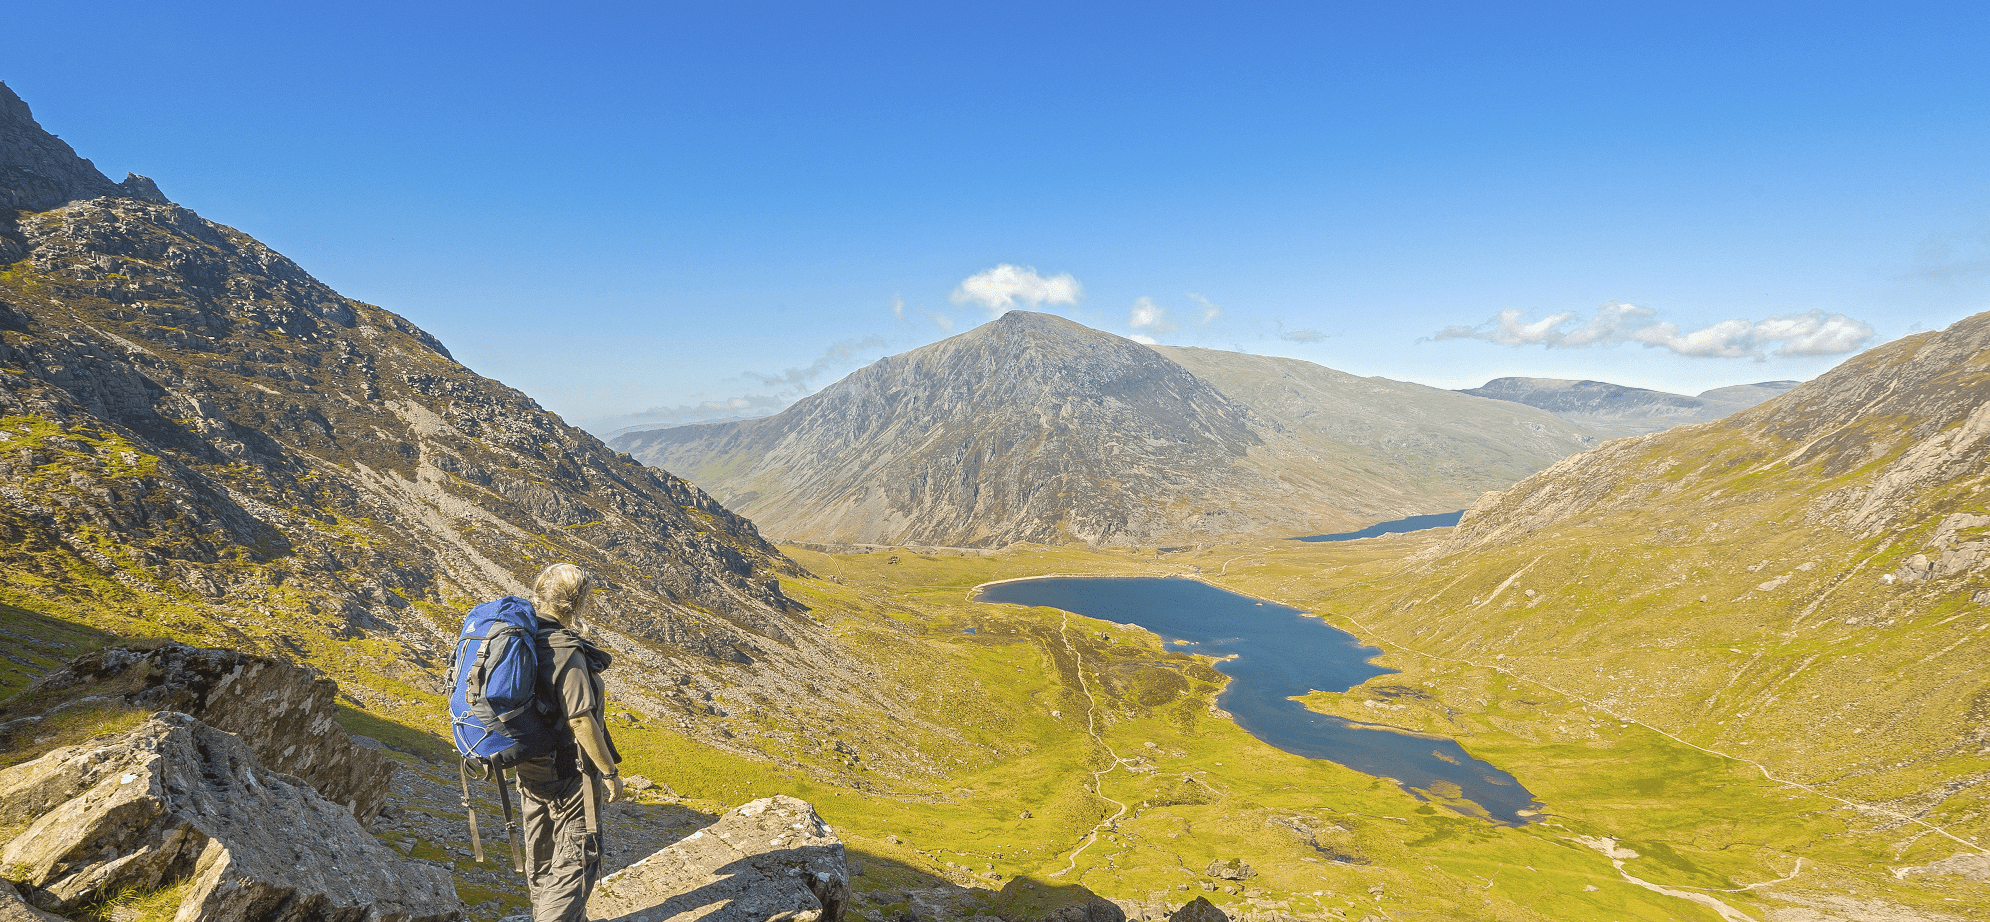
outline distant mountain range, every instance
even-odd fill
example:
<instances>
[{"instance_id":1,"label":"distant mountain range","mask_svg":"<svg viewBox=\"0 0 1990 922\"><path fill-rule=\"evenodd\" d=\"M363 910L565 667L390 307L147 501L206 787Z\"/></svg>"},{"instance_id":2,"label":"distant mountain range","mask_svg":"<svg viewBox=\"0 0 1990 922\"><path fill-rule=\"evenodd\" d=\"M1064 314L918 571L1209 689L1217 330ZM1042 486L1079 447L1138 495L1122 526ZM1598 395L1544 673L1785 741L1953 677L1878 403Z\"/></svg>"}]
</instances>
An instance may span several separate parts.
<instances>
[{"instance_id":1,"label":"distant mountain range","mask_svg":"<svg viewBox=\"0 0 1990 922\"><path fill-rule=\"evenodd\" d=\"M772 417L622 434L611 444L643 461L679 471L783 539L808 542L993 547L1025 542L1127 545L1339 531L1405 515L1455 508L1596 442L1587 431L1540 410L1402 382L1359 378L1299 361L1193 349L1151 348L1053 315L1015 311L972 331L871 365Z\"/></svg>"},{"instance_id":2,"label":"distant mountain range","mask_svg":"<svg viewBox=\"0 0 1990 922\"><path fill-rule=\"evenodd\" d=\"M1712 421L1756 405L1797 387L1802 382L1783 380L1719 388L1689 396L1589 380L1507 377L1495 379L1481 387L1459 391L1465 394L1519 403L1545 410L1609 438L1643 434L1682 425Z\"/></svg>"}]
</instances>

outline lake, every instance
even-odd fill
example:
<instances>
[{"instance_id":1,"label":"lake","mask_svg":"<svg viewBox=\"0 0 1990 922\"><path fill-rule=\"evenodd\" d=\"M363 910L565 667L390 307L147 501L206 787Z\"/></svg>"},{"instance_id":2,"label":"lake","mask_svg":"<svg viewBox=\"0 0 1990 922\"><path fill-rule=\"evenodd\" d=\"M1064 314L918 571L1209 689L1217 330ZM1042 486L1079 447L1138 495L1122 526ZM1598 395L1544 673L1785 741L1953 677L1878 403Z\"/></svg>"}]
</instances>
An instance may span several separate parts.
<instances>
[{"instance_id":1,"label":"lake","mask_svg":"<svg viewBox=\"0 0 1990 922\"><path fill-rule=\"evenodd\" d=\"M1101 620L1137 625L1165 638L1171 649L1226 659L1215 667L1232 678L1218 700L1244 730L1264 742L1295 755L1327 760L1392 781L1422 798L1434 789L1446 792L1451 785L1502 825L1523 825L1541 805L1513 776L1468 754L1456 742L1315 713L1289 698L1314 691L1341 692L1391 670L1368 662L1381 651L1297 609L1233 593L1195 580L1180 578L1086 578L1050 577L978 586L974 598L981 602L1050 607Z\"/></svg>"},{"instance_id":2,"label":"lake","mask_svg":"<svg viewBox=\"0 0 1990 922\"><path fill-rule=\"evenodd\" d=\"M1387 534L1410 532L1434 528L1456 526L1461 520L1464 510L1454 512L1419 515L1375 524L1354 532L1309 536L1290 539L1305 542L1332 542L1377 537Z\"/></svg>"}]
</instances>

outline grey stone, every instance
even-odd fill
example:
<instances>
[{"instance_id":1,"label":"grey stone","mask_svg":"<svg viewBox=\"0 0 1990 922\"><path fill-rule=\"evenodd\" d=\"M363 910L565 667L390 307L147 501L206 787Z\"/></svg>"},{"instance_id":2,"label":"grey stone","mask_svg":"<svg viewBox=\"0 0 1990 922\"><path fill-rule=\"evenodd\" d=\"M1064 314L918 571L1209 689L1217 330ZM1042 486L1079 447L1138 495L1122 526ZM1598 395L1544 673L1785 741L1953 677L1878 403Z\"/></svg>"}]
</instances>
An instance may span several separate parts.
<instances>
[{"instance_id":1,"label":"grey stone","mask_svg":"<svg viewBox=\"0 0 1990 922\"><path fill-rule=\"evenodd\" d=\"M1219 908L1205 898L1200 897L1169 914L1168 922L1230 922L1229 917Z\"/></svg>"},{"instance_id":2,"label":"grey stone","mask_svg":"<svg viewBox=\"0 0 1990 922\"><path fill-rule=\"evenodd\" d=\"M1212 861L1204 873L1208 877L1226 880L1245 880L1256 876L1255 870L1249 865L1238 859L1233 858L1226 860L1220 859Z\"/></svg>"},{"instance_id":3,"label":"grey stone","mask_svg":"<svg viewBox=\"0 0 1990 922\"><path fill-rule=\"evenodd\" d=\"M241 652L196 648L174 643L153 648L111 647L85 654L32 683L17 700L27 702L114 697L132 708L184 712L208 725L240 736L267 768L303 779L329 800L347 806L362 823L370 822L380 809L397 765L383 754L354 744L336 721L338 686L309 670ZM0 720L18 716L23 705L0 709Z\"/></svg>"},{"instance_id":4,"label":"grey stone","mask_svg":"<svg viewBox=\"0 0 1990 922\"><path fill-rule=\"evenodd\" d=\"M709 826L600 881L588 903L590 919L624 922L658 922L697 919L707 922L840 922L851 896L844 846L806 801L779 795L750 802L730 811Z\"/></svg>"},{"instance_id":5,"label":"grey stone","mask_svg":"<svg viewBox=\"0 0 1990 922\"><path fill-rule=\"evenodd\" d=\"M178 713L162 712L128 733L57 751L0 772L0 828L26 823L0 850L0 876L17 881L28 898L44 908L72 912L123 888L149 889L185 882L180 917L212 922L453 922L463 915L448 869L407 860L365 831L346 807L327 800L301 779L267 770L239 738Z\"/></svg>"},{"instance_id":6,"label":"grey stone","mask_svg":"<svg viewBox=\"0 0 1990 922\"><path fill-rule=\"evenodd\" d=\"M1094 895L1083 902L1057 908L1048 913L1045 918L1046 922L1125 922L1126 916L1122 908L1108 899Z\"/></svg>"},{"instance_id":7,"label":"grey stone","mask_svg":"<svg viewBox=\"0 0 1990 922\"><path fill-rule=\"evenodd\" d=\"M0 879L0 922L69 922L63 917L48 913L34 906L21 897L10 880Z\"/></svg>"}]
</instances>

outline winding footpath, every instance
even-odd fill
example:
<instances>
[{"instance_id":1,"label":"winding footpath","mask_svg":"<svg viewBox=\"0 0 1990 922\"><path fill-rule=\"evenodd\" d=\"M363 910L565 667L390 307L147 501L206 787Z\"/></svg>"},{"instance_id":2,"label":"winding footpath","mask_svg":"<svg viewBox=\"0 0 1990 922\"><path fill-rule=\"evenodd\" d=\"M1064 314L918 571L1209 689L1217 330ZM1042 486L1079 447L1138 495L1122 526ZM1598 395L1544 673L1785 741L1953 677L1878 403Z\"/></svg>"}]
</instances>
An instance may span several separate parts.
<instances>
[{"instance_id":1,"label":"winding footpath","mask_svg":"<svg viewBox=\"0 0 1990 922\"><path fill-rule=\"evenodd\" d=\"M1095 842L1103 831L1114 826L1129 810L1129 806L1104 795L1102 777L1116 770L1125 762L1099 734L1096 725L1097 702L1084 675L1084 662L1082 656L1068 636L1069 613L1064 611L1059 633L1073 656L1081 688L1088 699L1087 720L1087 734L1114 760L1107 767L1092 772L1091 792L1101 799L1118 807L1117 812L1094 826L1082 842L1069 856L1067 867L1047 876L1061 877L1075 870L1077 861L1081 854Z\"/></svg>"}]
</instances>

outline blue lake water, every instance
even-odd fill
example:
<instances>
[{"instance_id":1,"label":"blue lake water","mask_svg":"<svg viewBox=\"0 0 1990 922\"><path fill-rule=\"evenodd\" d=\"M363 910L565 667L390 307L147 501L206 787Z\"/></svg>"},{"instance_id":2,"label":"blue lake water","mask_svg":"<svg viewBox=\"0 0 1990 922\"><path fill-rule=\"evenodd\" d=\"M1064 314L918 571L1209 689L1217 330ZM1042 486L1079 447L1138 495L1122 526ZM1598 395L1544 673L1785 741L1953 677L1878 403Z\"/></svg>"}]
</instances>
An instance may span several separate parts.
<instances>
[{"instance_id":1,"label":"blue lake water","mask_svg":"<svg viewBox=\"0 0 1990 922\"><path fill-rule=\"evenodd\" d=\"M1541 805L1513 776L1468 754L1455 741L1354 722L1313 712L1290 698L1314 691L1341 692L1390 670L1368 662L1381 651L1363 645L1353 636L1293 608L1236 594L1195 580L1176 578L1069 578L1055 577L991 584L977 589L976 601L1050 607L1101 620L1138 625L1167 639L1171 649L1227 659L1215 667L1232 678L1218 702L1251 735L1288 753L1330 761L1395 782L1420 797L1441 781L1451 783L1499 824L1518 825L1528 821L1521 811L1537 811Z\"/></svg>"},{"instance_id":2,"label":"blue lake water","mask_svg":"<svg viewBox=\"0 0 1990 922\"><path fill-rule=\"evenodd\" d=\"M1345 533L1309 536L1289 539L1306 542L1332 542L1377 537L1387 534L1410 532L1434 528L1455 526L1461 520L1464 510L1453 512L1419 515L1372 525L1357 531Z\"/></svg>"}]
</instances>

